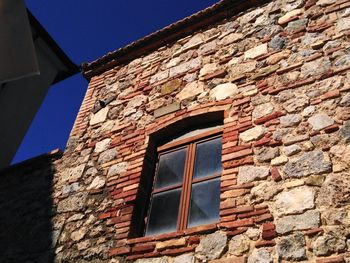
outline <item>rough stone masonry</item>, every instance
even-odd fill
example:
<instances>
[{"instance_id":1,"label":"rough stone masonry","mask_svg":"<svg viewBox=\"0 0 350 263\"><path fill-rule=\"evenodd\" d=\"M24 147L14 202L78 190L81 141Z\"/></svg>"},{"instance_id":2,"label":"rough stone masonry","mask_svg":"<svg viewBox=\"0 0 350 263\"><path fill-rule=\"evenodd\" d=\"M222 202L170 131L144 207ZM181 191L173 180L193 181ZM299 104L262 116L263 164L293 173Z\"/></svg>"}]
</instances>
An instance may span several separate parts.
<instances>
[{"instance_id":1,"label":"rough stone masonry","mask_svg":"<svg viewBox=\"0 0 350 263\"><path fill-rule=\"evenodd\" d=\"M51 162L54 169L52 181L52 209L45 214L52 224L52 243L33 253L30 245L24 252L18 253L18 246L27 246L12 239L0 254L0 262L48 262L44 255L51 255L53 262L102 263L192 263L196 262L231 263L309 262L324 263L350 262L350 8L350 2L345 0L283 0L279 1L251 1L239 11L233 3L225 12L226 18L199 28L176 40L162 42L163 46L129 61L119 61L110 54L84 67L85 74L92 78L63 156ZM220 219L217 223L151 237L133 237L131 226L143 169L146 163L150 136L168 126L194 116L199 118L213 112L224 112L224 128L223 133ZM30 217L31 211L7 205L7 210L16 212L19 218ZM218 3L215 8L202 11L212 14L230 1L225 0ZM8 171L22 174L23 165ZM53 170L40 169L43 178ZM1 224L1 234L12 229ZM25 169L29 177L38 172Z\"/></svg>"}]
</instances>

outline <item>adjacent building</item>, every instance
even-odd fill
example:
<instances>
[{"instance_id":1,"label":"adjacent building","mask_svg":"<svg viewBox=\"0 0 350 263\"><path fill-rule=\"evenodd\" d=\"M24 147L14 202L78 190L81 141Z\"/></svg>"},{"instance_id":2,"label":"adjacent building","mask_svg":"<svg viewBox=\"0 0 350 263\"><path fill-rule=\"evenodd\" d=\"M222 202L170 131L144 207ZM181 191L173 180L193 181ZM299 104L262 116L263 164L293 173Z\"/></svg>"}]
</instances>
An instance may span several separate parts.
<instances>
[{"instance_id":1,"label":"adjacent building","mask_svg":"<svg viewBox=\"0 0 350 263\"><path fill-rule=\"evenodd\" d=\"M80 262L109 263L135 262L139 263L206 262L219 263L234 262L350 262L350 200L349 196L350 130L350 22L349 1L322 0L268 1L223 1L83 66L83 73L89 80L87 91L64 153L54 152L10 168L2 173L0 185L8 194L0 196L0 204L5 212L0 219L1 262Z\"/></svg>"}]
</instances>

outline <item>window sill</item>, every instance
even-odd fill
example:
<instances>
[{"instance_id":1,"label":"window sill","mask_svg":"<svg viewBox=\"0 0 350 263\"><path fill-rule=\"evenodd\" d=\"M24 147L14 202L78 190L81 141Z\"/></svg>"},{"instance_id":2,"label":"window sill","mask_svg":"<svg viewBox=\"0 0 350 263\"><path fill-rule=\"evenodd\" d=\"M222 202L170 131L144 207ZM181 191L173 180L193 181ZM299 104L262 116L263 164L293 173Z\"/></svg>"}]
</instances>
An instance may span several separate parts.
<instances>
[{"instance_id":1,"label":"window sill","mask_svg":"<svg viewBox=\"0 0 350 263\"><path fill-rule=\"evenodd\" d=\"M178 231L167 233L151 236L141 237L129 239L127 240L127 244L135 244L153 241L161 241L173 238L179 237L204 233L212 232L218 229L218 224L216 223L212 223L214 224L203 225L187 229L182 231Z\"/></svg>"}]
</instances>

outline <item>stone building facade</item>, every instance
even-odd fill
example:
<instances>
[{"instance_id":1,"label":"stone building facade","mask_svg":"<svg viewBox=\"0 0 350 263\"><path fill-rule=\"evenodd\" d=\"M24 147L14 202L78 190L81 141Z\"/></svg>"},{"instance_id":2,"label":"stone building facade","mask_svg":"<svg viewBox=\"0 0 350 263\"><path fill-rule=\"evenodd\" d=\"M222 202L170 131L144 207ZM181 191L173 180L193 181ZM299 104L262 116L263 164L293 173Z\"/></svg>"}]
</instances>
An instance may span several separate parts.
<instances>
[{"instance_id":1,"label":"stone building facade","mask_svg":"<svg viewBox=\"0 0 350 263\"><path fill-rule=\"evenodd\" d=\"M6 262L183 263L205 262L220 263L291 262L295 261L325 263L350 262L350 39L350 2L331 0L233 1L224 0L211 7L84 66L84 73L91 81L63 156L56 152L3 171L1 186L9 192L27 194L25 198L0 197L7 215L1 232L9 241L0 254L0 262ZM217 196L214 190L207 195L219 202L216 221L191 227L184 221L189 216L183 207L180 227L175 230L144 236L145 226L152 216L147 217L158 151L165 145L170 148L179 143L187 146L189 138L172 139L194 129L204 138L216 134L221 137L220 157L221 169ZM9 230L22 232L18 235L28 237L24 243L10 237ZM30 220L32 227L25 229L22 222L33 214L37 220ZM38 236L29 237L39 232L44 236L38 246L34 245ZM209 153L208 163L213 162L213 152ZM20 183L9 180L14 174ZM35 190L36 183L42 191ZM20 209L24 203L27 209Z\"/></svg>"}]
</instances>

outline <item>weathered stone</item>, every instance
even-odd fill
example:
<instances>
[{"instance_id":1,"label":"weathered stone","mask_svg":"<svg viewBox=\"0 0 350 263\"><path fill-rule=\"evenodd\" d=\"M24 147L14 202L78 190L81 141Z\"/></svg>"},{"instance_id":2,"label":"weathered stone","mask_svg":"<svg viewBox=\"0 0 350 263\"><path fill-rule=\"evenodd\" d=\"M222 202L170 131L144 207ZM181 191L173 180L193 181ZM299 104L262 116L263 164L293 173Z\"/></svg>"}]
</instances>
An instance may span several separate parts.
<instances>
[{"instance_id":1,"label":"weathered stone","mask_svg":"<svg viewBox=\"0 0 350 263\"><path fill-rule=\"evenodd\" d=\"M193 254L185 254L175 257L173 263L195 263L195 258Z\"/></svg>"},{"instance_id":2,"label":"weathered stone","mask_svg":"<svg viewBox=\"0 0 350 263\"><path fill-rule=\"evenodd\" d=\"M286 215L291 214L300 213L308 209L311 209L315 207L315 192L312 188L305 186L301 186L303 187L294 188L288 191L285 191L277 195L275 205L276 203L276 210L279 215Z\"/></svg>"},{"instance_id":3,"label":"weathered stone","mask_svg":"<svg viewBox=\"0 0 350 263\"><path fill-rule=\"evenodd\" d=\"M329 70L331 66L331 63L329 59L327 58L321 58L314 61L308 62L304 64L301 68L301 71L300 78L304 79L312 76L319 75L323 74Z\"/></svg>"},{"instance_id":4,"label":"weathered stone","mask_svg":"<svg viewBox=\"0 0 350 263\"><path fill-rule=\"evenodd\" d=\"M81 211L85 208L87 196L87 193L85 192L81 192L76 194L75 194L68 197L59 202L57 208L57 212L62 213L64 212Z\"/></svg>"},{"instance_id":5,"label":"weathered stone","mask_svg":"<svg viewBox=\"0 0 350 263\"><path fill-rule=\"evenodd\" d=\"M329 126L334 124L334 120L327 115L325 114L316 114L308 119L308 124L309 122L312 126L314 130L321 130Z\"/></svg>"},{"instance_id":6,"label":"weathered stone","mask_svg":"<svg viewBox=\"0 0 350 263\"><path fill-rule=\"evenodd\" d=\"M345 18L341 18L337 21L337 25L336 28L338 32L344 31L350 29L350 17L343 17Z\"/></svg>"},{"instance_id":7,"label":"weathered stone","mask_svg":"<svg viewBox=\"0 0 350 263\"><path fill-rule=\"evenodd\" d=\"M257 241L260 235L260 233L261 231L259 229L255 228L249 228L245 233L245 235L251 239Z\"/></svg>"},{"instance_id":8,"label":"weathered stone","mask_svg":"<svg viewBox=\"0 0 350 263\"><path fill-rule=\"evenodd\" d=\"M288 158L286 156L282 155L279 156L271 160L271 165L274 166L278 166L284 164L288 162Z\"/></svg>"},{"instance_id":9,"label":"weathered stone","mask_svg":"<svg viewBox=\"0 0 350 263\"><path fill-rule=\"evenodd\" d=\"M147 102L148 98L147 96L143 95L140 95L133 97L128 103L126 107L126 109L131 108L129 109L134 109L138 107L139 107Z\"/></svg>"},{"instance_id":10,"label":"weathered stone","mask_svg":"<svg viewBox=\"0 0 350 263\"><path fill-rule=\"evenodd\" d=\"M243 133L240 134L239 137L242 141L246 142L259 139L263 136L265 132L265 128L262 126L255 126L255 127L243 132Z\"/></svg>"},{"instance_id":11,"label":"weathered stone","mask_svg":"<svg viewBox=\"0 0 350 263\"><path fill-rule=\"evenodd\" d=\"M347 55L340 56L335 60L334 65L337 68L342 68L350 64L350 56L349 54L345 54Z\"/></svg>"},{"instance_id":12,"label":"weathered stone","mask_svg":"<svg viewBox=\"0 0 350 263\"><path fill-rule=\"evenodd\" d=\"M329 209L325 211L323 211L322 215L326 225L350 225L350 211L346 208L341 208L339 209Z\"/></svg>"},{"instance_id":13,"label":"weathered stone","mask_svg":"<svg viewBox=\"0 0 350 263\"><path fill-rule=\"evenodd\" d=\"M325 6L333 4L337 1L335 0L318 0L316 4L317 5L321 6Z\"/></svg>"},{"instance_id":14,"label":"weathered stone","mask_svg":"<svg viewBox=\"0 0 350 263\"><path fill-rule=\"evenodd\" d=\"M284 148L283 152L287 155L285 156L291 156L300 152L301 151L301 147L297 145L292 145L284 147Z\"/></svg>"},{"instance_id":15,"label":"weathered stone","mask_svg":"<svg viewBox=\"0 0 350 263\"><path fill-rule=\"evenodd\" d=\"M104 151L109 147L111 139L107 138L108 139L105 139L96 143L95 147L94 152L99 153L103 152Z\"/></svg>"},{"instance_id":16,"label":"weathered stone","mask_svg":"<svg viewBox=\"0 0 350 263\"><path fill-rule=\"evenodd\" d=\"M320 174L330 172L332 168L331 162L329 160L329 156L325 153L319 150L316 150L311 152L305 153L300 157L294 160L290 160L285 166L284 170L284 174L288 177L300 177L307 176L313 174Z\"/></svg>"},{"instance_id":17,"label":"weathered stone","mask_svg":"<svg viewBox=\"0 0 350 263\"><path fill-rule=\"evenodd\" d=\"M283 49L286 43L286 38L284 38L280 36L278 34L274 36L269 43L269 47L270 47L274 50L278 51ZM276 61L275 59L275 63L277 63Z\"/></svg>"},{"instance_id":18,"label":"weathered stone","mask_svg":"<svg viewBox=\"0 0 350 263\"><path fill-rule=\"evenodd\" d=\"M198 33L200 34L196 34L182 47L181 51L183 52L188 50L191 49L195 48L202 44L204 41L204 34Z\"/></svg>"},{"instance_id":19,"label":"weathered stone","mask_svg":"<svg viewBox=\"0 0 350 263\"><path fill-rule=\"evenodd\" d=\"M200 80L203 76L213 73L219 69L218 65L215 63L211 63L209 64L205 64L201 70L200 69L199 75Z\"/></svg>"},{"instance_id":20,"label":"weathered stone","mask_svg":"<svg viewBox=\"0 0 350 263\"><path fill-rule=\"evenodd\" d=\"M283 104L284 109L289 113L291 113L302 110L303 109L309 104L309 99L304 95L294 98L291 99L287 101Z\"/></svg>"},{"instance_id":21,"label":"weathered stone","mask_svg":"<svg viewBox=\"0 0 350 263\"><path fill-rule=\"evenodd\" d=\"M211 90L210 89L209 95L210 97L215 99L219 101L219 100L223 100L227 98L237 94L238 93L238 89L236 85L232 83L223 83L225 84L220 84Z\"/></svg>"},{"instance_id":22,"label":"weathered stone","mask_svg":"<svg viewBox=\"0 0 350 263\"><path fill-rule=\"evenodd\" d=\"M285 31L291 34L295 32L296 31L300 30L300 28L302 28L306 26L308 22L308 19L299 19L288 23L287 28L286 26Z\"/></svg>"},{"instance_id":23,"label":"weathered stone","mask_svg":"<svg viewBox=\"0 0 350 263\"><path fill-rule=\"evenodd\" d=\"M288 134L288 135L282 138L282 141L285 146L287 146L295 143L304 141L309 139L309 135L306 134L302 135L292 135Z\"/></svg>"},{"instance_id":24,"label":"weathered stone","mask_svg":"<svg viewBox=\"0 0 350 263\"><path fill-rule=\"evenodd\" d=\"M301 260L306 258L305 244L305 240L303 234L299 233L294 234L294 235L281 238L278 242L277 245L277 253L279 260L283 259L288 260Z\"/></svg>"},{"instance_id":25,"label":"weathered stone","mask_svg":"<svg viewBox=\"0 0 350 263\"><path fill-rule=\"evenodd\" d=\"M257 57L267 53L268 52L268 48L266 43L265 43L248 50L244 53L244 58L247 59L255 59Z\"/></svg>"},{"instance_id":26,"label":"weathered stone","mask_svg":"<svg viewBox=\"0 0 350 263\"><path fill-rule=\"evenodd\" d=\"M251 77L253 80L263 78L261 77L265 77L269 75L278 70L280 66L278 65L270 65L272 66L265 67L259 70L258 73L255 74Z\"/></svg>"},{"instance_id":27,"label":"weathered stone","mask_svg":"<svg viewBox=\"0 0 350 263\"><path fill-rule=\"evenodd\" d=\"M156 99L149 102L146 106L146 110L149 112L153 111L160 108L160 107L164 106L167 102L167 100L166 99L162 97L163 98Z\"/></svg>"},{"instance_id":28,"label":"weathered stone","mask_svg":"<svg viewBox=\"0 0 350 263\"><path fill-rule=\"evenodd\" d=\"M150 78L150 83L152 84L163 80L167 78L168 78L169 74L169 70L164 70L166 71L162 71L155 74Z\"/></svg>"},{"instance_id":29,"label":"weathered stone","mask_svg":"<svg viewBox=\"0 0 350 263\"><path fill-rule=\"evenodd\" d=\"M272 257L269 251L263 248L259 249L254 249L252 253L249 257L247 262L250 263L272 263L273 261Z\"/></svg>"},{"instance_id":30,"label":"weathered stone","mask_svg":"<svg viewBox=\"0 0 350 263\"><path fill-rule=\"evenodd\" d=\"M201 239L199 244L196 248L196 256L198 259L205 260L210 260L219 258L222 254L226 248L227 244L227 235L219 231L212 234L210 234L205 237Z\"/></svg>"},{"instance_id":31,"label":"weathered stone","mask_svg":"<svg viewBox=\"0 0 350 263\"><path fill-rule=\"evenodd\" d=\"M105 184L105 178L104 178L100 176L99 176L95 178L94 179L90 185L88 186L87 190L94 190L102 188Z\"/></svg>"},{"instance_id":32,"label":"weathered stone","mask_svg":"<svg viewBox=\"0 0 350 263\"><path fill-rule=\"evenodd\" d=\"M242 234L240 235L234 236L229 243L228 253L232 255L239 256L243 255L246 252L250 249L250 244L251 240L246 236Z\"/></svg>"},{"instance_id":33,"label":"weathered stone","mask_svg":"<svg viewBox=\"0 0 350 263\"><path fill-rule=\"evenodd\" d=\"M323 182L324 182L325 176L321 175L313 175L311 176L310 176L305 179L305 183L308 185L315 186L320 186L318 187L322 186Z\"/></svg>"},{"instance_id":34,"label":"weathered stone","mask_svg":"<svg viewBox=\"0 0 350 263\"><path fill-rule=\"evenodd\" d=\"M104 108L103 108L96 113L91 117L90 122L90 123L88 124L93 125L103 122L107 119L108 111L109 111L109 107L108 106Z\"/></svg>"},{"instance_id":35,"label":"weathered stone","mask_svg":"<svg viewBox=\"0 0 350 263\"><path fill-rule=\"evenodd\" d=\"M315 111L316 109L316 107L312 105L313 106L309 106L304 109L302 113L302 116L307 117L311 116Z\"/></svg>"},{"instance_id":36,"label":"weathered stone","mask_svg":"<svg viewBox=\"0 0 350 263\"><path fill-rule=\"evenodd\" d=\"M339 207L344 206L349 204L350 200L350 191L349 187L350 183L350 175L347 173L339 173L337 174L332 174L331 176L327 176L322 186L319 191L317 199L317 204L321 206L327 206L325 207L334 206Z\"/></svg>"},{"instance_id":37,"label":"weathered stone","mask_svg":"<svg viewBox=\"0 0 350 263\"><path fill-rule=\"evenodd\" d=\"M254 149L254 153L256 157L256 159L260 162L265 162L269 161L274 158L278 156L279 152L279 150L277 147L271 148L273 147L261 147L263 148L258 148Z\"/></svg>"},{"instance_id":38,"label":"weathered stone","mask_svg":"<svg viewBox=\"0 0 350 263\"><path fill-rule=\"evenodd\" d=\"M318 237L313 244L313 252L314 252L316 256L325 256L334 253L344 252L346 248L346 237L342 236L338 236L330 234L326 234L326 235Z\"/></svg>"},{"instance_id":39,"label":"weathered stone","mask_svg":"<svg viewBox=\"0 0 350 263\"><path fill-rule=\"evenodd\" d=\"M260 105L259 105L255 107L252 114L253 118L253 119L257 119L272 113L274 109L274 107L272 103L265 103Z\"/></svg>"},{"instance_id":40,"label":"weathered stone","mask_svg":"<svg viewBox=\"0 0 350 263\"><path fill-rule=\"evenodd\" d=\"M198 82L192 82L186 85L176 96L176 98L180 101L182 101L186 99L192 98L196 96L204 91L204 85L202 82Z\"/></svg>"},{"instance_id":41,"label":"weathered stone","mask_svg":"<svg viewBox=\"0 0 350 263\"><path fill-rule=\"evenodd\" d=\"M295 9L293 10L289 12L288 12L284 15L278 19L278 24L282 25L288 23L291 19L292 18L300 15L304 12L303 11L302 9Z\"/></svg>"},{"instance_id":42,"label":"weathered stone","mask_svg":"<svg viewBox=\"0 0 350 263\"><path fill-rule=\"evenodd\" d=\"M340 134L345 141L346 143L350 142L350 121L346 121L343 125L340 130Z\"/></svg>"},{"instance_id":43,"label":"weathered stone","mask_svg":"<svg viewBox=\"0 0 350 263\"><path fill-rule=\"evenodd\" d=\"M108 162L116 158L117 154L117 150L114 148L110 149L109 149L105 151L100 154L98 159L98 163L101 164Z\"/></svg>"},{"instance_id":44,"label":"weathered stone","mask_svg":"<svg viewBox=\"0 0 350 263\"><path fill-rule=\"evenodd\" d=\"M309 210L304 213L299 215L295 215L285 216L281 218L278 218L276 222L276 229L277 233L284 234L292 231L309 229L312 228L319 227L320 223L320 213L317 211L313 210Z\"/></svg>"},{"instance_id":45,"label":"weathered stone","mask_svg":"<svg viewBox=\"0 0 350 263\"><path fill-rule=\"evenodd\" d=\"M350 106L350 92L348 93L346 93L340 102L340 106L346 107Z\"/></svg>"},{"instance_id":46,"label":"weathered stone","mask_svg":"<svg viewBox=\"0 0 350 263\"><path fill-rule=\"evenodd\" d=\"M168 105L155 110L154 112L154 116L155 118L160 117L173 112L180 110L181 106L179 102L175 102L173 103Z\"/></svg>"},{"instance_id":47,"label":"weathered stone","mask_svg":"<svg viewBox=\"0 0 350 263\"><path fill-rule=\"evenodd\" d=\"M195 68L197 68L201 66L202 62L200 57L193 59L187 62L181 64L172 68L170 68L169 78L170 76L170 78L177 75L185 73Z\"/></svg>"},{"instance_id":48,"label":"weathered stone","mask_svg":"<svg viewBox=\"0 0 350 263\"><path fill-rule=\"evenodd\" d=\"M78 241L79 241L86 235L87 229L83 227L79 229L73 232L72 231L71 238L72 240L77 242Z\"/></svg>"},{"instance_id":49,"label":"weathered stone","mask_svg":"<svg viewBox=\"0 0 350 263\"><path fill-rule=\"evenodd\" d=\"M256 61L251 61L249 62L243 63L239 63L235 65L234 65L230 68L229 68L231 75L231 77L235 78L236 77L244 75L246 73L248 73L254 71L256 67ZM230 62L231 62L230 60L229 64L230 66Z\"/></svg>"},{"instance_id":50,"label":"weathered stone","mask_svg":"<svg viewBox=\"0 0 350 263\"><path fill-rule=\"evenodd\" d=\"M168 263L168 259L166 257L163 257L159 258L149 258L139 259L134 262L136 263Z\"/></svg>"},{"instance_id":51,"label":"weathered stone","mask_svg":"<svg viewBox=\"0 0 350 263\"><path fill-rule=\"evenodd\" d=\"M74 182L80 179L81 178L85 168L86 164L80 164L80 165L73 168L70 168L68 171L68 178L69 182Z\"/></svg>"},{"instance_id":52,"label":"weathered stone","mask_svg":"<svg viewBox=\"0 0 350 263\"><path fill-rule=\"evenodd\" d=\"M289 50L286 50L273 54L266 59L268 60L266 60L269 65L273 65L277 63L283 59L288 58L290 56L291 52Z\"/></svg>"},{"instance_id":53,"label":"weathered stone","mask_svg":"<svg viewBox=\"0 0 350 263\"><path fill-rule=\"evenodd\" d=\"M71 184L65 185L63 186L62 190L62 194L64 195L76 192L80 189L80 186L78 182L76 182Z\"/></svg>"},{"instance_id":54,"label":"weathered stone","mask_svg":"<svg viewBox=\"0 0 350 263\"><path fill-rule=\"evenodd\" d=\"M127 162L122 162L111 166L108 171L108 175L109 177L112 176L123 173L124 172L127 170L128 164Z\"/></svg>"},{"instance_id":55,"label":"weathered stone","mask_svg":"<svg viewBox=\"0 0 350 263\"><path fill-rule=\"evenodd\" d=\"M255 202L259 202L271 200L277 193L281 191L281 190L277 183L273 181L270 181L266 182L262 182L260 183L256 186L251 189L251 195L250 197L251 201Z\"/></svg>"},{"instance_id":56,"label":"weathered stone","mask_svg":"<svg viewBox=\"0 0 350 263\"><path fill-rule=\"evenodd\" d=\"M241 16L239 21L240 23L240 25L247 25L245 24L250 23L265 11L264 10L263 8L257 8L259 9L254 9L251 11L246 13L242 16Z\"/></svg>"},{"instance_id":57,"label":"weathered stone","mask_svg":"<svg viewBox=\"0 0 350 263\"><path fill-rule=\"evenodd\" d=\"M243 38L243 34L239 33L232 33L225 36L225 37L220 40L219 44L224 46L227 45L231 44L240 40Z\"/></svg>"},{"instance_id":58,"label":"weathered stone","mask_svg":"<svg viewBox=\"0 0 350 263\"><path fill-rule=\"evenodd\" d=\"M182 83L181 79L175 79L170 81L169 81L162 85L161 90L161 94L164 95L169 94L176 90L180 87Z\"/></svg>"},{"instance_id":59,"label":"weathered stone","mask_svg":"<svg viewBox=\"0 0 350 263\"><path fill-rule=\"evenodd\" d=\"M251 182L258 179L266 179L270 172L268 167L258 166L241 166L243 167L239 167L238 178L238 183L242 183Z\"/></svg>"},{"instance_id":60,"label":"weathered stone","mask_svg":"<svg viewBox=\"0 0 350 263\"><path fill-rule=\"evenodd\" d=\"M282 127L291 127L295 126L301 122L301 116L297 114L290 114L280 117L280 123Z\"/></svg>"}]
</instances>

